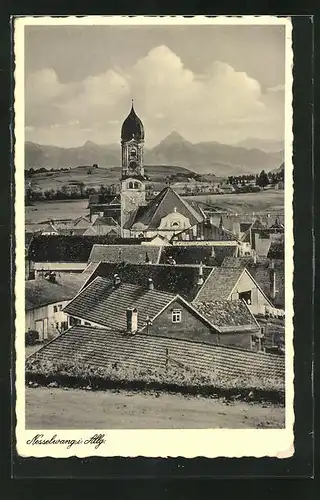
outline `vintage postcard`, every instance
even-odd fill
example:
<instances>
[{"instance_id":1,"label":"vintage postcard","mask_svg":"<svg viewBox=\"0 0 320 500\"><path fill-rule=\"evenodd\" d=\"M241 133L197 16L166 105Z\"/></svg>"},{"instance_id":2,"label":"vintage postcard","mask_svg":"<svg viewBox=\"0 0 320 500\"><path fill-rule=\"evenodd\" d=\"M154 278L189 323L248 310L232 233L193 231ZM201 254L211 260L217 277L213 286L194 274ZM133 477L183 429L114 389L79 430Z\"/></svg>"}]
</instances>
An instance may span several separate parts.
<instances>
[{"instance_id":1,"label":"vintage postcard","mask_svg":"<svg viewBox=\"0 0 320 500\"><path fill-rule=\"evenodd\" d=\"M14 133L16 274L15 278L16 426L17 454L24 457L144 456L149 457L291 457L294 453L293 295L292 30L290 18L272 16L214 17L151 17L145 16L29 17L14 19Z\"/></svg>"}]
</instances>

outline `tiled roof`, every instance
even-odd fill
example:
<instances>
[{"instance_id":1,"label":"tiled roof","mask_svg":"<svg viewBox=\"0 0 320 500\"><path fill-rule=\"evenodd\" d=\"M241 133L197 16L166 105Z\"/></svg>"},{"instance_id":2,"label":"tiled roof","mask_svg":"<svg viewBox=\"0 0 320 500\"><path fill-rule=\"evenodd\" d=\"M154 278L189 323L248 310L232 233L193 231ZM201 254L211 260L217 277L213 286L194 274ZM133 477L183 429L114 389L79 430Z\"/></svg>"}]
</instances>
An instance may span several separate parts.
<instances>
[{"instance_id":1,"label":"tiled roof","mask_svg":"<svg viewBox=\"0 0 320 500\"><path fill-rule=\"evenodd\" d=\"M175 295L156 290L149 290L147 284L143 287L135 284L121 283L115 287L112 280L100 277L98 277L84 288L80 294L71 302L65 307L64 311L69 314L95 323L110 328L121 329L126 329L126 312L129 307L137 308L138 312L138 329L142 328L145 324L148 315L152 319L168 304L174 299Z\"/></svg>"},{"instance_id":2,"label":"tiled roof","mask_svg":"<svg viewBox=\"0 0 320 500\"><path fill-rule=\"evenodd\" d=\"M210 275L204 284L196 298L196 302L224 300L227 300L232 291L233 290L243 271L243 269L238 269L218 267L219 268L214 268Z\"/></svg>"},{"instance_id":3,"label":"tiled roof","mask_svg":"<svg viewBox=\"0 0 320 500\"><path fill-rule=\"evenodd\" d=\"M129 223L126 226L126 228L132 227L135 223L140 223L149 228L150 229L156 229L160 226L161 219L171 213L175 210L188 218L192 226L203 219L203 216L184 200L169 186L167 186L153 199L144 207L139 207L139 209L134 216L134 220L130 219Z\"/></svg>"},{"instance_id":4,"label":"tiled roof","mask_svg":"<svg viewBox=\"0 0 320 500\"><path fill-rule=\"evenodd\" d=\"M193 307L198 311L222 332L225 331L235 331L238 329L243 331L243 329L250 330L260 330L254 317L246 305L240 300L233 301L227 300L218 300L220 301L208 302L201 302L193 303Z\"/></svg>"},{"instance_id":5,"label":"tiled roof","mask_svg":"<svg viewBox=\"0 0 320 500\"><path fill-rule=\"evenodd\" d=\"M203 220L194 226L183 231L175 235L173 239L178 240L193 240L214 241L237 241L238 238L232 232L225 229L217 226L206 220Z\"/></svg>"},{"instance_id":6,"label":"tiled roof","mask_svg":"<svg viewBox=\"0 0 320 500\"><path fill-rule=\"evenodd\" d=\"M49 281L43 278L39 278L34 280L27 280L25 283L25 309L27 310L62 301L71 300L78 292L88 277L78 273L71 273L57 278L55 283Z\"/></svg>"},{"instance_id":7,"label":"tiled roof","mask_svg":"<svg viewBox=\"0 0 320 500\"><path fill-rule=\"evenodd\" d=\"M89 262L114 262L118 263L122 262L139 263L158 263L161 251L161 247L148 245L149 246L138 245L94 245L89 256Z\"/></svg>"},{"instance_id":8,"label":"tiled roof","mask_svg":"<svg viewBox=\"0 0 320 500\"><path fill-rule=\"evenodd\" d=\"M246 267L250 273L264 292L266 296L270 299L270 270L271 262L273 262L275 272L276 286L277 292L276 297L271 299L273 304L278 307L283 307L285 299L285 284L284 261L280 259L258 258L255 263L252 257L243 257L241 258L226 258L223 262L222 267L227 268L242 268Z\"/></svg>"},{"instance_id":9,"label":"tiled roof","mask_svg":"<svg viewBox=\"0 0 320 500\"><path fill-rule=\"evenodd\" d=\"M160 263L165 263L168 261L168 257L173 257L177 264L198 264L202 263L208 266L213 266L220 265L225 257L228 255L236 255L237 250L237 246L221 246L207 245L188 245L184 246L180 245L174 245L164 248L161 255Z\"/></svg>"},{"instance_id":10,"label":"tiled roof","mask_svg":"<svg viewBox=\"0 0 320 500\"><path fill-rule=\"evenodd\" d=\"M133 367L143 369L165 369L167 354L169 359L169 366L178 367L182 365L192 370L209 371L214 371L222 376L245 376L272 377L284 379L284 357L275 355L248 351L231 347L200 343L192 341L161 337L144 334L139 334L131 336L105 329L80 326L74 326L47 344L30 357L34 359L68 362L78 362L95 367L107 367L115 363L119 364L125 367Z\"/></svg>"},{"instance_id":11,"label":"tiled roof","mask_svg":"<svg viewBox=\"0 0 320 500\"><path fill-rule=\"evenodd\" d=\"M149 278L152 278L156 290L162 290L174 294L178 294L188 301L193 300L199 288L197 284L199 273L199 266L193 265L179 265L149 264L109 263L101 262L90 278L90 282L97 276L112 278L114 274L118 274L123 282L145 286ZM212 268L203 266L203 279L206 280Z\"/></svg>"}]
</instances>

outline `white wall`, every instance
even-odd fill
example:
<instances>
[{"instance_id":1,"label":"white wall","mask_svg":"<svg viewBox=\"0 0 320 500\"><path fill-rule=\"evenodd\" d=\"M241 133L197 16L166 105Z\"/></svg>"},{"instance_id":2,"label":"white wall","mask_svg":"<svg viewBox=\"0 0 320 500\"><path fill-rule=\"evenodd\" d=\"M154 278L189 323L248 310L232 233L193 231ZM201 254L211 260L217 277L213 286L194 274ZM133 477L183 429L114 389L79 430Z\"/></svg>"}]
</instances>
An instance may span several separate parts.
<instances>
[{"instance_id":1,"label":"white wall","mask_svg":"<svg viewBox=\"0 0 320 500\"><path fill-rule=\"evenodd\" d=\"M25 316L25 325L26 331L31 330L38 330L40 335L40 340L46 340L47 338L51 338L59 334L59 332L56 327L57 322L58 324L58 328L61 329L61 323L66 322L68 318L66 314L61 310L67 305L69 301L61 301L54 304L51 304L26 311ZM55 313L55 307L57 310Z\"/></svg>"}]
</instances>

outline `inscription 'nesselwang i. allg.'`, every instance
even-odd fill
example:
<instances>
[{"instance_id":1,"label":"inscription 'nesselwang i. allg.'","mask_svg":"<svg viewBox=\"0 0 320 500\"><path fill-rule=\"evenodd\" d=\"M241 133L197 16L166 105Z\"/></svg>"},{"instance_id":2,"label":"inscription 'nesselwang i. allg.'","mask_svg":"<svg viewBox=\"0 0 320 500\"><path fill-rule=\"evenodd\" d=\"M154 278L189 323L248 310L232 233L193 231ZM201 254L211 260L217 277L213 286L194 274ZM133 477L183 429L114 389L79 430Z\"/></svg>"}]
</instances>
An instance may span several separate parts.
<instances>
[{"instance_id":1,"label":"inscription 'nesselwang i. allg.'","mask_svg":"<svg viewBox=\"0 0 320 500\"><path fill-rule=\"evenodd\" d=\"M87 439L60 439L55 433L51 438L45 439L43 434L37 434L25 442L29 445L61 445L66 446L69 450L72 446L79 445L94 445L94 448L97 449L102 445L106 443L105 434L95 434Z\"/></svg>"}]
</instances>

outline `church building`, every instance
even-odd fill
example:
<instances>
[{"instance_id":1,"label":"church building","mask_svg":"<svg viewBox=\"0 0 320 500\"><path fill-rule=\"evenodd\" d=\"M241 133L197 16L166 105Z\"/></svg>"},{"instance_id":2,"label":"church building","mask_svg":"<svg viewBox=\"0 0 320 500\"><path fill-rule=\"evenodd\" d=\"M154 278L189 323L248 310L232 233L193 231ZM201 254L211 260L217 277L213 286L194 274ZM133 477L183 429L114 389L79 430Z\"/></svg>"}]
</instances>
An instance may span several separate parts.
<instances>
[{"instance_id":1,"label":"church building","mask_svg":"<svg viewBox=\"0 0 320 500\"><path fill-rule=\"evenodd\" d=\"M204 214L196 204L191 205L183 199L169 186L165 187L156 197L147 203L146 198L146 178L144 172L144 145L145 135L143 123L137 115L132 102L131 111L123 123L121 130L121 158L122 162L121 171L121 235L125 238L152 238L158 234L169 239L174 235L195 225L204 220Z\"/></svg>"}]
</instances>

